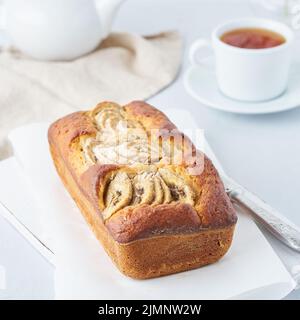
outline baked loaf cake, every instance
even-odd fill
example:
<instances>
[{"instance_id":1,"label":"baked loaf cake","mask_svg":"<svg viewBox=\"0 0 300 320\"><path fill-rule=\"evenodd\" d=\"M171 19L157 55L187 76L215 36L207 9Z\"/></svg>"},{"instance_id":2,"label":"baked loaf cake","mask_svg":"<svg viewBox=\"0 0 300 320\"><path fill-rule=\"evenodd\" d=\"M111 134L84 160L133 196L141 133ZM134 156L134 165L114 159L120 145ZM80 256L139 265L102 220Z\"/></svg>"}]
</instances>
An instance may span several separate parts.
<instances>
[{"instance_id":1,"label":"baked loaf cake","mask_svg":"<svg viewBox=\"0 0 300 320\"><path fill-rule=\"evenodd\" d=\"M145 279L174 273L195 268L215 262L221 258L230 247L237 218L235 212L217 172L210 160L202 153L196 150L190 140L176 129L176 128L164 114L145 102L136 101L122 107L112 102L99 103L92 111L73 113L53 123L49 129L48 135L51 153L58 173L95 234L119 269L126 275L134 278Z\"/></svg>"}]
</instances>

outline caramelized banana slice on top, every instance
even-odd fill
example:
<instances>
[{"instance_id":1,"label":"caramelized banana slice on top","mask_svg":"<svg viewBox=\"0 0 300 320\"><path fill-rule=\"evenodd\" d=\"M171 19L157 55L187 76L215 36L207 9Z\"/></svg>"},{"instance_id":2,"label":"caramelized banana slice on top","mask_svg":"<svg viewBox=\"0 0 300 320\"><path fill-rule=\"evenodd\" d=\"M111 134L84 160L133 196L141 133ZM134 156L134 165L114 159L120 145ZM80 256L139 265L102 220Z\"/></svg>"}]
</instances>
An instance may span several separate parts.
<instances>
[{"instance_id":1,"label":"caramelized banana slice on top","mask_svg":"<svg viewBox=\"0 0 300 320\"><path fill-rule=\"evenodd\" d=\"M106 191L105 200L104 198L106 209L102 212L104 219L108 219L112 214L128 205L132 201L133 190L130 178L125 172L117 172L116 174L109 183Z\"/></svg>"}]
</instances>

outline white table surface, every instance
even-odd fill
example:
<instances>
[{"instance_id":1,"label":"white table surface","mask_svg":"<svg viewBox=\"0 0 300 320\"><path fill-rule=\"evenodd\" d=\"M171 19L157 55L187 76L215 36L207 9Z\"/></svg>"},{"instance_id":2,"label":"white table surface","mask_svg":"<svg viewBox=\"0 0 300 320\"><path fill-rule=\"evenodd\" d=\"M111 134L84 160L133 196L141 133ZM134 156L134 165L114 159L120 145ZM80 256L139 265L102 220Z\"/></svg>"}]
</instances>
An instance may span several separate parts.
<instances>
[{"instance_id":1,"label":"white table surface","mask_svg":"<svg viewBox=\"0 0 300 320\"><path fill-rule=\"evenodd\" d=\"M177 80L169 87L150 99L149 102L158 107L163 111L169 108L186 108L193 114L200 128L204 129L207 138L228 174L249 189L259 195L300 227L300 205L298 201L300 186L300 108L282 113L270 115L250 116L231 114L213 110L202 105L189 96L184 89L182 80L184 71L188 65L185 50L183 66ZM254 15L246 0L128 0L121 8L116 18L114 29L133 32L141 34L149 34L172 29L180 30L185 40L185 49L198 37L209 35L211 29L217 24L227 19ZM36 251L0 216L0 265L5 266L7 291L0 291L0 298L53 298L53 282L54 268ZM288 299L300 299L300 289L288 295Z\"/></svg>"}]
</instances>

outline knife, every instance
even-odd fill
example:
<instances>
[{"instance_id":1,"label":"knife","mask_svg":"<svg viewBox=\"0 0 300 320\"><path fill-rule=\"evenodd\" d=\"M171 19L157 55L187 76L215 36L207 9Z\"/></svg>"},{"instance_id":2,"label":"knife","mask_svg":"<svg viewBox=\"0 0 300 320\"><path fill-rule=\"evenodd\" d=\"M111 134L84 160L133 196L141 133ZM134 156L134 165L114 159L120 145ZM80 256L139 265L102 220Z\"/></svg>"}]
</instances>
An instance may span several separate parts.
<instances>
[{"instance_id":1,"label":"knife","mask_svg":"<svg viewBox=\"0 0 300 320\"><path fill-rule=\"evenodd\" d=\"M278 212L273 208L257 196L240 185L232 179L227 176L221 176L224 183L226 192L232 201L234 203L250 212L254 219L256 221L265 227L269 231L279 240L292 249L300 253L300 230L285 218Z\"/></svg>"}]
</instances>

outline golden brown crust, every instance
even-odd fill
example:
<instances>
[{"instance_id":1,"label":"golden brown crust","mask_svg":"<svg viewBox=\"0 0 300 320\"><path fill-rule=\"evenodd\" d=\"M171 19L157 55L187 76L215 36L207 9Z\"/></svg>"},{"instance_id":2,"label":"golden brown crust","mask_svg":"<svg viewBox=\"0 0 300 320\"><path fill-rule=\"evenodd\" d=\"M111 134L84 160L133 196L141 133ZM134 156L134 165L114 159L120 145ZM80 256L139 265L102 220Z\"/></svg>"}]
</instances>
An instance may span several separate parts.
<instances>
[{"instance_id":1,"label":"golden brown crust","mask_svg":"<svg viewBox=\"0 0 300 320\"><path fill-rule=\"evenodd\" d=\"M87 112L76 112L58 120L51 125L48 132L49 143L55 143L59 146L59 150L67 156L71 142L76 138L82 135L88 134L89 135L95 135L97 131L89 116Z\"/></svg>"},{"instance_id":2,"label":"golden brown crust","mask_svg":"<svg viewBox=\"0 0 300 320\"><path fill-rule=\"evenodd\" d=\"M115 240L121 243L125 243L140 239L161 235L190 233L199 231L201 224L201 220L196 211L188 204L179 203L175 204L164 204L154 207L150 205L144 205L140 207L127 207L117 213L105 224Z\"/></svg>"},{"instance_id":3,"label":"golden brown crust","mask_svg":"<svg viewBox=\"0 0 300 320\"><path fill-rule=\"evenodd\" d=\"M210 160L202 153L197 151L198 166L202 166L201 174L186 178L196 192L196 198L194 206L186 203L172 203L157 205L128 206L118 211L104 222L99 202L99 190L104 188L105 180L108 174L123 167L119 165L98 163L89 167L85 166L78 141L84 136L96 136L97 129L91 116L92 112L77 112L58 120L49 127L48 137L54 162L61 177L99 239L120 269L126 274L136 278L146 278L186 270L216 261L228 250L237 218L233 207L225 192L223 184L216 170ZM202 247L193 259L191 252L185 255L186 260L181 263L177 252L178 263L172 267L160 269L151 262L145 270L140 266L133 266L134 260L141 259L142 253L140 249L156 242L170 249L174 246L188 251L192 249L193 241L195 246ZM164 130L168 131L177 129L164 114L145 102L136 101L124 106L127 115L140 122L144 128ZM163 255L156 252L153 256L156 262L162 264ZM180 175L185 175L185 165L178 167L174 166L174 170L179 170ZM196 241L207 241L207 257L205 257L205 248ZM192 143L188 140L194 155L196 151ZM170 260L176 259L176 251L173 256L169 253ZM213 243L224 243L226 245L218 246ZM123 255L127 256L121 261L119 257ZM217 240L212 236L217 234ZM178 130L177 134L183 136Z\"/></svg>"}]
</instances>

